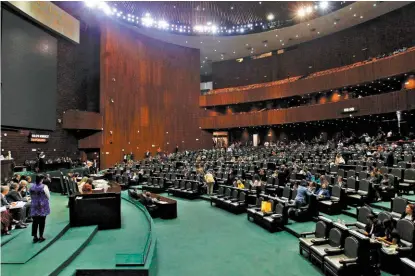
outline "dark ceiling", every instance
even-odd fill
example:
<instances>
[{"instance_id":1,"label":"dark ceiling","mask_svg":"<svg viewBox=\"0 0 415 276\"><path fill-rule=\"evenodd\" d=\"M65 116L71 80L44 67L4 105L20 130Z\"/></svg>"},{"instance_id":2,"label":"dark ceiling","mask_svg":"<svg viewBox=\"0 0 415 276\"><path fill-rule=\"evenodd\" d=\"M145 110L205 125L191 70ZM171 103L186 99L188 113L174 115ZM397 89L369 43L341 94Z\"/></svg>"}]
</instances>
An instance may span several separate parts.
<instances>
[{"instance_id":1,"label":"dark ceiling","mask_svg":"<svg viewBox=\"0 0 415 276\"><path fill-rule=\"evenodd\" d=\"M275 17L274 21L278 21L286 23L295 20L297 10L302 6L311 6L318 5L318 2L309 2L295 1L283 2L275 1L267 2L249 1L245 2L217 1L174 1L170 2L164 1L108 1L107 3L118 8L118 9L135 16L144 16L147 12L154 18L161 20L165 20L169 22L194 26L194 25L203 24L210 22L219 26L246 24L266 21L269 14L272 13ZM335 2L330 2L329 12L351 3ZM314 16L320 15L315 12Z\"/></svg>"}]
</instances>

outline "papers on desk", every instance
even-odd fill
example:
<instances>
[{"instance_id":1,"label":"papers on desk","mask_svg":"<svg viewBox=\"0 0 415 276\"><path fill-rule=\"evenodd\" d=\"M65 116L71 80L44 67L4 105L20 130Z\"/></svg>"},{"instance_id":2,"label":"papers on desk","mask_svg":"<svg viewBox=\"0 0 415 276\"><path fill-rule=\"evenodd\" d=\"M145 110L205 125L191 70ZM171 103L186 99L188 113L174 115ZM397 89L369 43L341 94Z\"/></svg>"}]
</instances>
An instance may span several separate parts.
<instances>
[{"instance_id":1,"label":"papers on desk","mask_svg":"<svg viewBox=\"0 0 415 276\"><path fill-rule=\"evenodd\" d=\"M162 201L157 201L157 203L162 204L168 204L168 202Z\"/></svg>"},{"instance_id":2,"label":"papers on desk","mask_svg":"<svg viewBox=\"0 0 415 276\"><path fill-rule=\"evenodd\" d=\"M24 207L26 203L22 201L17 201L16 204L12 205L10 204L9 210L10 209L17 209L22 208Z\"/></svg>"}]
</instances>

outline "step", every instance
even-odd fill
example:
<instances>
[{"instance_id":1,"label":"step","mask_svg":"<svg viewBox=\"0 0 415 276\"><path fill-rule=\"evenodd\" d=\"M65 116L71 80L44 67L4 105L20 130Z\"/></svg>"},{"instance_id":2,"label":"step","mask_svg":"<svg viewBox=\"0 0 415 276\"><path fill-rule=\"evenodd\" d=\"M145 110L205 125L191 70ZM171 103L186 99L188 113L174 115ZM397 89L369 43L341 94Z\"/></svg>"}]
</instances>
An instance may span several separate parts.
<instances>
[{"instance_id":1,"label":"step","mask_svg":"<svg viewBox=\"0 0 415 276\"><path fill-rule=\"evenodd\" d=\"M46 241L39 243L33 243L33 238L31 235L31 225L22 233L20 234L18 238L10 241L2 247L2 255L1 264L23 264L27 262L45 249L52 244L64 234L69 228L69 222L62 222L60 223L51 223L46 225L45 231L45 235Z\"/></svg>"},{"instance_id":2,"label":"step","mask_svg":"<svg viewBox=\"0 0 415 276\"><path fill-rule=\"evenodd\" d=\"M293 221L294 220L289 220L287 225L284 227L286 231L297 237L300 237L300 234L306 232L311 232L315 231L315 227L316 223L315 221L299 222Z\"/></svg>"},{"instance_id":3,"label":"step","mask_svg":"<svg viewBox=\"0 0 415 276\"><path fill-rule=\"evenodd\" d=\"M1 238L1 246L5 245L6 244L21 234L26 231L31 231L27 228L23 229L16 229L10 230L11 235L2 235Z\"/></svg>"},{"instance_id":4,"label":"step","mask_svg":"<svg viewBox=\"0 0 415 276\"><path fill-rule=\"evenodd\" d=\"M48 248L42 252L37 256L26 263L22 265L17 266L14 264L8 264L2 265L2 275L31 275L35 276L48 275L58 275L87 245L94 236L98 230L98 226L88 226L84 227L80 227L70 228L57 240Z\"/></svg>"}]
</instances>

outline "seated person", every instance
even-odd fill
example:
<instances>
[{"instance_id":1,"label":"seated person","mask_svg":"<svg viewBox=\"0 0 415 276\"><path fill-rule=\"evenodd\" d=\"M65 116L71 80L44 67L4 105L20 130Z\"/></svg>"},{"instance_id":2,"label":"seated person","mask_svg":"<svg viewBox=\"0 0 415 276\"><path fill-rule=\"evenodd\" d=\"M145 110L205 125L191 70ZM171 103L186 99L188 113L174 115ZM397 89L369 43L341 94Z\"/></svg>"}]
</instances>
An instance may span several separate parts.
<instances>
[{"instance_id":1,"label":"seated person","mask_svg":"<svg viewBox=\"0 0 415 276\"><path fill-rule=\"evenodd\" d=\"M317 199L319 200L323 200L330 199L330 193L328 189L327 190L328 186L327 180L321 184L321 188L316 192Z\"/></svg>"},{"instance_id":2,"label":"seated person","mask_svg":"<svg viewBox=\"0 0 415 276\"><path fill-rule=\"evenodd\" d=\"M253 178L253 181L251 185L251 188L256 189L256 193L258 197L259 196L262 190L262 181L261 181L259 176L256 173Z\"/></svg>"},{"instance_id":3,"label":"seated person","mask_svg":"<svg viewBox=\"0 0 415 276\"><path fill-rule=\"evenodd\" d=\"M22 209L25 209L23 208L19 208L11 209L9 208L14 206L18 203L14 202L10 203L7 200L6 196L9 192L10 188L6 185L2 185L1 188L1 207L5 206L8 211L10 209L10 214L12 215L13 219L13 223L15 223L17 229L25 228L28 226L24 223L26 211Z\"/></svg>"},{"instance_id":4,"label":"seated person","mask_svg":"<svg viewBox=\"0 0 415 276\"><path fill-rule=\"evenodd\" d=\"M308 195L312 195L312 194L308 189L306 186L307 186L307 182L304 180L302 180L300 185L297 190L297 194L294 200L296 208L298 208L306 205L307 203L306 199Z\"/></svg>"},{"instance_id":5,"label":"seated person","mask_svg":"<svg viewBox=\"0 0 415 276\"><path fill-rule=\"evenodd\" d=\"M51 183L51 178L49 174L46 174L44 180L43 179L43 184L48 185L52 184Z\"/></svg>"},{"instance_id":6,"label":"seated person","mask_svg":"<svg viewBox=\"0 0 415 276\"><path fill-rule=\"evenodd\" d=\"M87 183L88 177L83 177L77 184L79 192L83 193L82 192L82 189L85 184ZM75 180L76 182L76 177Z\"/></svg>"},{"instance_id":7,"label":"seated person","mask_svg":"<svg viewBox=\"0 0 415 276\"><path fill-rule=\"evenodd\" d=\"M338 176L335 185L337 185L342 188L346 188L346 184L343 180L343 177L342 176Z\"/></svg>"},{"instance_id":8,"label":"seated person","mask_svg":"<svg viewBox=\"0 0 415 276\"><path fill-rule=\"evenodd\" d=\"M369 182L376 184L380 184L382 180L382 175L379 170L375 166L372 171L370 173Z\"/></svg>"},{"instance_id":9,"label":"seated person","mask_svg":"<svg viewBox=\"0 0 415 276\"><path fill-rule=\"evenodd\" d=\"M20 175L18 174L14 174L12 180L12 182L19 183L20 179Z\"/></svg>"},{"instance_id":10,"label":"seated person","mask_svg":"<svg viewBox=\"0 0 415 276\"><path fill-rule=\"evenodd\" d=\"M88 184L90 183L85 183L82 187L82 194L92 194L92 189L93 191L92 185Z\"/></svg>"},{"instance_id":11,"label":"seated person","mask_svg":"<svg viewBox=\"0 0 415 276\"><path fill-rule=\"evenodd\" d=\"M26 223L27 222L31 222L33 221L30 216L31 206L30 200L26 197L22 197L21 195L18 191L19 188L19 184L15 183L11 183L8 194L6 196L7 201L10 203L21 201L25 202L24 210L21 210L25 212Z\"/></svg>"},{"instance_id":12,"label":"seated person","mask_svg":"<svg viewBox=\"0 0 415 276\"><path fill-rule=\"evenodd\" d=\"M309 192L314 193L316 189L316 183L314 182L309 182L308 188ZM298 187L297 188L298 190Z\"/></svg>"},{"instance_id":13,"label":"seated person","mask_svg":"<svg viewBox=\"0 0 415 276\"><path fill-rule=\"evenodd\" d=\"M380 237L377 238L377 240L384 242L390 245L394 245L398 244L399 240L399 235L396 230L394 226L395 226L395 222L392 220L385 220L384 222L383 220L384 236Z\"/></svg>"},{"instance_id":14,"label":"seated person","mask_svg":"<svg viewBox=\"0 0 415 276\"><path fill-rule=\"evenodd\" d=\"M401 219L405 219L409 220L413 222L415 222L415 218L414 209L415 205L413 204L408 204L406 207L405 212L402 216Z\"/></svg>"},{"instance_id":15,"label":"seated person","mask_svg":"<svg viewBox=\"0 0 415 276\"><path fill-rule=\"evenodd\" d=\"M235 183L235 186L240 189L244 189L245 187L241 180L237 180Z\"/></svg>"},{"instance_id":16,"label":"seated person","mask_svg":"<svg viewBox=\"0 0 415 276\"><path fill-rule=\"evenodd\" d=\"M341 155L342 154L337 154L335 160L335 165L345 164L345 161Z\"/></svg>"},{"instance_id":17,"label":"seated person","mask_svg":"<svg viewBox=\"0 0 415 276\"><path fill-rule=\"evenodd\" d=\"M382 192L389 192L393 190L395 188L390 185L389 176L388 174L384 174L380 183L380 185L376 186L375 186L377 198L381 198L382 194Z\"/></svg>"},{"instance_id":18,"label":"seated person","mask_svg":"<svg viewBox=\"0 0 415 276\"><path fill-rule=\"evenodd\" d=\"M30 197L29 191L28 187L27 187L29 183L25 180L21 180L19 184L18 192L20 193L23 198L26 197L26 198Z\"/></svg>"},{"instance_id":19,"label":"seated person","mask_svg":"<svg viewBox=\"0 0 415 276\"><path fill-rule=\"evenodd\" d=\"M86 182L86 184L89 184L92 188L93 190L95 187L95 185L93 183L93 179L92 178L88 178Z\"/></svg>"},{"instance_id":20,"label":"seated person","mask_svg":"<svg viewBox=\"0 0 415 276\"><path fill-rule=\"evenodd\" d=\"M9 210L6 209L1 211L1 234L4 235L10 235L12 234L8 231L11 230L11 225L13 220L12 216L9 211Z\"/></svg>"},{"instance_id":21,"label":"seated person","mask_svg":"<svg viewBox=\"0 0 415 276\"><path fill-rule=\"evenodd\" d=\"M361 232L367 236L372 237L383 237L385 233L384 232L383 225L378 221L377 216L373 214L369 214L367 217L367 223L364 231L358 231Z\"/></svg>"}]
</instances>

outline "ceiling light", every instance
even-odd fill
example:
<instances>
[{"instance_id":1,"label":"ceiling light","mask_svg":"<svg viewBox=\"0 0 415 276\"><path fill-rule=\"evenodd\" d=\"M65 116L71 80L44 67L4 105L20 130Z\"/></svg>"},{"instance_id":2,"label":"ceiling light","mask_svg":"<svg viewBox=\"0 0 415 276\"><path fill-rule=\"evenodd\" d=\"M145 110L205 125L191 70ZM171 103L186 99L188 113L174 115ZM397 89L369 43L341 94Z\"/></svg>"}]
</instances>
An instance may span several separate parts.
<instances>
[{"instance_id":1,"label":"ceiling light","mask_svg":"<svg viewBox=\"0 0 415 276\"><path fill-rule=\"evenodd\" d=\"M297 13L298 16L303 17L305 16L306 12L304 8L300 8Z\"/></svg>"},{"instance_id":2,"label":"ceiling light","mask_svg":"<svg viewBox=\"0 0 415 276\"><path fill-rule=\"evenodd\" d=\"M267 15L267 20L270 21L274 20L275 16L271 13Z\"/></svg>"},{"instance_id":3,"label":"ceiling light","mask_svg":"<svg viewBox=\"0 0 415 276\"><path fill-rule=\"evenodd\" d=\"M312 6L307 6L309 7L306 7L305 11L307 14L311 14L313 10Z\"/></svg>"},{"instance_id":4,"label":"ceiling light","mask_svg":"<svg viewBox=\"0 0 415 276\"><path fill-rule=\"evenodd\" d=\"M328 1L321 1L319 4L320 9L325 10L327 9L329 5Z\"/></svg>"},{"instance_id":5,"label":"ceiling light","mask_svg":"<svg viewBox=\"0 0 415 276\"><path fill-rule=\"evenodd\" d=\"M161 28L165 29L169 27L169 25L166 21L162 20L158 22L158 27Z\"/></svg>"}]
</instances>

